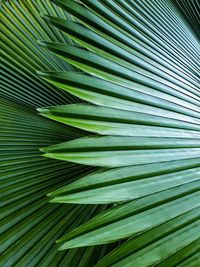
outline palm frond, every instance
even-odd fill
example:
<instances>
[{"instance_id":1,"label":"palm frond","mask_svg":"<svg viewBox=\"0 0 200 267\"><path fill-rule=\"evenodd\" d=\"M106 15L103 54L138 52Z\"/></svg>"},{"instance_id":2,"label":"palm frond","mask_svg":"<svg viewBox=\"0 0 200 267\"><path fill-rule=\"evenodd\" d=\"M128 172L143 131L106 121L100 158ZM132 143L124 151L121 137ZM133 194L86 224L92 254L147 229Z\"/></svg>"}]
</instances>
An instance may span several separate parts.
<instances>
[{"instance_id":1,"label":"palm frond","mask_svg":"<svg viewBox=\"0 0 200 267\"><path fill-rule=\"evenodd\" d=\"M103 259L97 266L147 266L151 265L170 266L183 262L197 253L199 245L199 203L200 151L199 147L200 121L200 90L198 77L199 45L197 38L172 1L154 1L150 2L140 1L81 1L82 4L72 1L53 0L62 8L76 17L81 23L73 22L50 16L44 16L45 20L64 32L69 38L79 43L82 47L60 43L40 42L41 46L49 50L62 59L83 71L85 73L57 72L39 72L39 75L52 84L92 104L78 104L37 109L44 117L100 135L81 138L41 149L47 157L89 165L108 168L86 176L49 194L54 199L50 202L89 204L101 204L118 203L118 205L96 216L61 239L61 250L65 249L111 243L118 240L129 239Z\"/></svg>"},{"instance_id":2,"label":"palm frond","mask_svg":"<svg viewBox=\"0 0 200 267\"><path fill-rule=\"evenodd\" d=\"M85 173L90 173L93 168L61 162L41 157L40 147L51 145L82 136L84 132L70 128L41 117L35 112L35 107L40 107L44 105L53 105L66 103L77 102L76 98L66 92L58 91L55 87L48 84L36 74L36 70L76 70L56 57L41 49L36 40L43 38L52 41L71 42L66 36L44 22L40 16L40 12L68 18L67 14L47 0L43 1L36 1L13 1L3 4L1 10L2 48L1 53L2 63L2 70L0 96L0 140L1 146L0 150L1 166L0 170L1 184L1 208L0 223L1 227L0 266L73 266L78 266L80 261L85 266L92 266L110 250L110 246L101 246L94 248L84 248L61 252L58 252L59 245L54 242L65 234L105 209L107 205L100 207L95 205L78 207L74 205L50 204L46 194L80 177Z\"/></svg>"},{"instance_id":3,"label":"palm frond","mask_svg":"<svg viewBox=\"0 0 200 267\"><path fill-rule=\"evenodd\" d=\"M198 1L188 1L103 0L99 1L87 0L57 0L49 1L15 0L2 5L2 49L3 72L0 92L2 160L1 177L2 192L1 196L2 202L1 225L2 241L0 246L2 255L0 265L5 266L91 266L106 267L111 266L121 267L170 266L199 266L200 216L200 97L199 74L200 49L198 23ZM37 107L40 115L35 112Z\"/></svg>"},{"instance_id":4,"label":"palm frond","mask_svg":"<svg viewBox=\"0 0 200 267\"><path fill-rule=\"evenodd\" d=\"M55 87L48 84L36 75L36 70L73 70L75 69L65 62L52 55L45 51L37 44L37 40L47 40L57 42L64 42L73 43L66 36L51 26L47 25L41 17L40 13L45 12L46 14L57 15L68 20L70 16L54 5L49 1L45 0L45 2L39 0L35 1L26 1L22 0L18 1L15 0L2 5L1 14L2 46L1 54L2 62L2 76L0 92L3 97L28 107L39 107L43 106L68 103L78 101L73 97L63 91L58 91Z\"/></svg>"}]
</instances>

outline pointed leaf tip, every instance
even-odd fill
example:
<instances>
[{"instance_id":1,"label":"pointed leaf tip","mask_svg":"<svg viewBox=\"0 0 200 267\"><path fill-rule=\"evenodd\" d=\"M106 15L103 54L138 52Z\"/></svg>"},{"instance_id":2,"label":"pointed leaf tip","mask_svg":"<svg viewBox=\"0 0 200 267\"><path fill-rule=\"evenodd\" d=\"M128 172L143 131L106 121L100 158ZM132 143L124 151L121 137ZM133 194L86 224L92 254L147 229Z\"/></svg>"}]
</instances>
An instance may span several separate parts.
<instances>
[{"instance_id":1,"label":"pointed leaf tip","mask_svg":"<svg viewBox=\"0 0 200 267\"><path fill-rule=\"evenodd\" d=\"M40 148L39 147L40 152L44 152L45 153L46 152L46 148L44 147ZM42 155L43 156L46 154Z\"/></svg>"},{"instance_id":2,"label":"pointed leaf tip","mask_svg":"<svg viewBox=\"0 0 200 267\"><path fill-rule=\"evenodd\" d=\"M42 108L36 108L36 110L40 113L41 113L46 109Z\"/></svg>"},{"instance_id":3,"label":"pointed leaf tip","mask_svg":"<svg viewBox=\"0 0 200 267\"><path fill-rule=\"evenodd\" d=\"M42 12L39 13L42 18L46 16L48 16L48 15Z\"/></svg>"},{"instance_id":4,"label":"pointed leaf tip","mask_svg":"<svg viewBox=\"0 0 200 267\"><path fill-rule=\"evenodd\" d=\"M39 40L37 40L37 44L42 47L46 47L47 46L47 42Z\"/></svg>"},{"instance_id":5,"label":"pointed leaf tip","mask_svg":"<svg viewBox=\"0 0 200 267\"><path fill-rule=\"evenodd\" d=\"M51 16L47 14L41 14L42 19L44 19L47 23L51 23L52 21L52 19L56 18L53 16Z\"/></svg>"},{"instance_id":6,"label":"pointed leaf tip","mask_svg":"<svg viewBox=\"0 0 200 267\"><path fill-rule=\"evenodd\" d=\"M54 202L52 198L50 201L49 199L49 203L55 203L55 200Z\"/></svg>"},{"instance_id":7,"label":"pointed leaf tip","mask_svg":"<svg viewBox=\"0 0 200 267\"><path fill-rule=\"evenodd\" d=\"M42 74L46 73L40 70L36 70L36 74L40 75L44 75Z\"/></svg>"},{"instance_id":8,"label":"pointed leaf tip","mask_svg":"<svg viewBox=\"0 0 200 267\"><path fill-rule=\"evenodd\" d=\"M37 108L36 110L42 115L49 112L49 109L45 107L43 108Z\"/></svg>"}]
</instances>

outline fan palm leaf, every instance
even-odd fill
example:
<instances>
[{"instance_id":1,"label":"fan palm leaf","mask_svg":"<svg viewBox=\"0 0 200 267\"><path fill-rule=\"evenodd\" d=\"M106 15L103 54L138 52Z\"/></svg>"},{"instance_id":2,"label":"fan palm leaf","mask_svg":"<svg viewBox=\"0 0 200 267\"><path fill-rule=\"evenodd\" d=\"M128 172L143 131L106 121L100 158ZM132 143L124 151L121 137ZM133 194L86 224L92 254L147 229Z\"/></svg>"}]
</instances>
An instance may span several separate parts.
<instances>
[{"instance_id":1,"label":"fan palm leaf","mask_svg":"<svg viewBox=\"0 0 200 267\"><path fill-rule=\"evenodd\" d=\"M54 242L67 232L73 229L105 209L107 205L100 207L94 205L90 206L60 205L50 204L46 195L49 191L55 190L61 186L82 176L82 173L91 173L91 167L86 167L56 161L41 157L40 147L51 145L81 136L86 133L50 121L38 115L34 108L38 107L75 102L80 100L65 92L59 91L36 75L36 70L75 70L75 69L42 49L37 45L37 40L43 38L53 41L71 42L66 36L47 24L40 16L41 12L68 18L69 16L49 1L12 1L1 6L1 23L2 37L1 48L2 71L0 87L0 141L1 145L0 152L1 202L0 229L0 266L79 266L80 261L83 266L92 266L111 249L107 246L100 246L96 248L84 248L61 252L58 252L59 245Z\"/></svg>"},{"instance_id":2,"label":"fan palm leaf","mask_svg":"<svg viewBox=\"0 0 200 267\"><path fill-rule=\"evenodd\" d=\"M147 266L161 263L166 266L173 266L198 251L199 239L197 235L199 224L199 173L200 151L198 147L199 138L200 90L198 78L199 46L196 36L177 12L175 5L168 1L160 3L124 1L81 1L83 5L73 1L54 0L54 2L80 20L81 24L49 16L44 16L45 20L65 33L84 48L59 43L40 42L41 46L51 51L70 64L85 72L81 74L64 72L39 72L39 75L52 84L94 105L79 104L38 109L41 114L56 121L98 134L99 136L78 139L41 149L46 157L113 169L105 170L86 176L75 182L49 194L54 199L50 202L89 204L103 204L131 201L113 208L97 216L60 240L63 244L61 249L104 244L130 237L131 244L149 233L156 237L158 229L178 218L180 225L170 230L159 241L151 241L150 245L136 252L125 243L112 254L107 256L98 266ZM155 16L154 24L148 17L142 16L148 12ZM180 218L188 219L188 224L183 226ZM197 212L193 221L189 219L192 212ZM115 255L122 255L123 250L123 256L118 263ZM193 239L188 238L190 230L194 232ZM136 208L140 200L144 206L140 208ZM163 17L171 16L165 23ZM182 236L185 242L179 242ZM160 18L162 27L158 22ZM178 260L174 255L178 254ZM179 41L184 38L184 42Z\"/></svg>"},{"instance_id":3,"label":"fan palm leaf","mask_svg":"<svg viewBox=\"0 0 200 267\"><path fill-rule=\"evenodd\" d=\"M117 266L199 266L200 224L200 198L199 194L200 180L200 97L199 74L200 47L198 38L198 3L194 1L132 1L52 0L58 7L47 1L45 6L40 0L35 2L29 1L16 1L3 7L3 16L4 70L2 88L3 103L1 120L5 124L2 137L5 150L4 155L5 197L6 195L3 235L3 263L6 267L15 264L19 266ZM42 117L32 111L36 106ZM19 215L11 222L16 210ZM40 149L46 157L41 157ZM14 199L19 204L13 205ZM26 107L19 107L19 103ZM51 204L45 196L49 197Z\"/></svg>"}]
</instances>

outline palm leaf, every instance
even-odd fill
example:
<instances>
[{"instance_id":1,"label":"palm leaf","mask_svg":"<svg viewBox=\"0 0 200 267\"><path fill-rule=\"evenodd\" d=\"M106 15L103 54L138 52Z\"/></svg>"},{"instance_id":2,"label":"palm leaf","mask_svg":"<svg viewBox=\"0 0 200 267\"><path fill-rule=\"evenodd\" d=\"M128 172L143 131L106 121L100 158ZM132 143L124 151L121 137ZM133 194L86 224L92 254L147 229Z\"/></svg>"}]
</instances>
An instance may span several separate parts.
<instances>
[{"instance_id":1,"label":"palm leaf","mask_svg":"<svg viewBox=\"0 0 200 267\"><path fill-rule=\"evenodd\" d=\"M0 172L1 182L1 208L0 223L1 227L0 266L79 266L80 260L83 266L92 266L110 250L109 246L100 246L96 248L84 248L61 252L58 252L59 245L54 242L60 237L89 219L106 208L106 206L99 207L95 205L74 207L75 205L49 204L46 194L82 176L82 173L90 173L92 168L61 162L41 157L40 147L51 145L82 136L84 132L66 127L43 118L35 112L35 107L40 107L44 105L52 105L77 102L76 98L66 92L58 91L55 87L48 84L36 75L36 70L76 70L39 47L37 40L43 38L53 41L71 42L66 36L44 22L40 16L41 12L66 18L70 16L58 8L49 1L38 1L13 1L3 4L1 10L2 48L1 52L2 62L2 75L0 93L0 140L1 146L0 150L1 164Z\"/></svg>"},{"instance_id":2,"label":"palm leaf","mask_svg":"<svg viewBox=\"0 0 200 267\"><path fill-rule=\"evenodd\" d=\"M131 238L104 258L97 266L147 266L151 265L170 266L183 262L197 253L199 246L199 179L200 175L199 168L200 151L198 143L200 130L199 126L200 94L198 76L199 44L195 35L172 2L118 1L81 1L83 5L74 1L53 0L54 2L80 20L81 24L50 16L43 16L46 21L61 30L69 37L85 48L59 43L41 42L40 45L57 55L62 59L85 72L81 74L68 72L38 72L39 75L52 84L94 105L80 104L37 109L43 116L68 125L101 135L78 139L43 148L44 156L72 162L109 168L86 176L49 194L54 197L51 202L65 203L96 204L122 203L95 217L61 239L62 244L61 249L107 244L122 239ZM154 17L154 22L150 17Z\"/></svg>"},{"instance_id":3,"label":"palm leaf","mask_svg":"<svg viewBox=\"0 0 200 267\"><path fill-rule=\"evenodd\" d=\"M2 44L1 57L3 62L2 69L1 96L29 107L39 107L45 105L52 105L64 103L69 102L75 101L73 97L70 98L67 93L56 90L55 87L48 84L41 80L36 74L36 70L75 70L63 61L41 49L37 43L37 40L44 38L50 41L70 42L66 36L54 28L46 24L40 16L40 12L44 12L48 14L55 15L57 14L64 18L68 18L69 16L50 2L50 1L43 2L39 0L35 1L27 1L21 0L19 1L13 1L3 4L1 11L2 37Z\"/></svg>"},{"instance_id":4,"label":"palm leaf","mask_svg":"<svg viewBox=\"0 0 200 267\"><path fill-rule=\"evenodd\" d=\"M67 257L71 257L67 262L73 262L75 257L79 260L86 252L86 262L90 260L90 253L93 253L93 249L85 250L77 250L74 257L75 250L68 253L57 253L58 245L55 244L55 240L75 226L85 221L87 218L84 212L87 208L87 216L91 216L102 209L94 206L90 207L81 206L75 208L72 204L65 208L61 205L55 205L49 204L46 195L49 191L57 188L78 177L83 170L82 166L67 164L60 162L56 162L49 159L42 159L38 149L42 144L45 145L53 144L66 139L66 136L74 136L75 132L72 133L69 129L41 118L35 112L6 100L1 99L1 114L0 118L1 124L1 194L1 243L0 247L1 251L1 266L27 266L27 264L45 266L49 266L49 261L54 263L50 266L54 266ZM85 169L86 172L90 170Z\"/></svg>"},{"instance_id":5,"label":"palm leaf","mask_svg":"<svg viewBox=\"0 0 200 267\"><path fill-rule=\"evenodd\" d=\"M198 35L198 3L194 1L132 1L52 0L57 6L46 0L28 1L20 0L5 4L2 9L3 49L3 77L1 85L1 122L2 126L1 137L3 152L2 183L3 187L2 194L3 204L1 220L3 241L1 247L2 254L1 265L6 266L124 266L199 266L199 237L200 201L199 192L200 180L200 94L198 64L200 57ZM36 106L43 118L34 112ZM39 149L45 153L43 158ZM50 197L50 204L46 195Z\"/></svg>"}]
</instances>

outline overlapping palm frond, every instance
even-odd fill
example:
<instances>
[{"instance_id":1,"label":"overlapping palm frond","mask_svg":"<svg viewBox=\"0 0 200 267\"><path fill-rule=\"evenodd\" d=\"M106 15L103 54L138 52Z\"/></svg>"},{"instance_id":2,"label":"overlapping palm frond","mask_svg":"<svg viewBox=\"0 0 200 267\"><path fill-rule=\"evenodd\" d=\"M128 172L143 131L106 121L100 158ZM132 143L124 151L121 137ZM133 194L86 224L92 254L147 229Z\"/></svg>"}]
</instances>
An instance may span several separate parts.
<instances>
[{"instance_id":1,"label":"overlapping palm frond","mask_svg":"<svg viewBox=\"0 0 200 267\"><path fill-rule=\"evenodd\" d=\"M72 180L76 179L80 176L82 171L89 171L82 167L55 161L46 158L41 158L39 148L42 145L50 145L65 140L76 134L56 123L53 123L42 118L34 112L27 108L22 107L7 100L1 99L0 107L1 111L0 119L1 123L1 171L1 243L0 247L1 253L0 266L58 266L65 266L66 262L70 266L73 261L80 261L84 256L86 261L85 266L91 260L90 256L94 253L95 249L80 249L62 253L58 253L58 245L54 242L68 231L84 222L88 218L102 209L97 207L82 206L76 207L73 205L64 206L66 205L49 204L46 195L49 191L56 189Z\"/></svg>"},{"instance_id":2,"label":"overlapping palm frond","mask_svg":"<svg viewBox=\"0 0 200 267\"><path fill-rule=\"evenodd\" d=\"M84 248L61 252L58 252L59 245L54 242L68 232L102 211L106 209L106 205L99 207L95 205L83 206L56 204L50 203L46 194L80 177L85 173L91 173L92 168L53 160L41 157L40 147L51 145L82 136L83 132L51 121L38 115L35 108L43 106L79 102L79 100L66 92L58 90L37 76L36 70L76 70L65 62L43 50L37 43L38 39L46 38L50 41L60 41L72 43L66 36L47 24L40 16L41 12L66 18L70 18L67 14L47 0L27 1L11 1L2 5L1 13L2 47L1 53L2 65L0 96L0 162L1 191L0 196L1 200L0 225L0 266L81 266L92 266L110 250L109 246L100 246L96 248Z\"/></svg>"},{"instance_id":3,"label":"overlapping palm frond","mask_svg":"<svg viewBox=\"0 0 200 267\"><path fill-rule=\"evenodd\" d=\"M4 5L2 10L3 20L3 77L2 88L1 121L4 126L1 137L3 150L3 183L5 196L2 221L3 228L3 255L1 265L6 266L96 266L101 267L114 266L118 267L133 266L199 266L200 222L200 98L199 73L200 47L198 38L197 15L198 1L184 1L106 0L52 0L57 6L48 1L26 1L20 0ZM43 117L39 116L33 109L35 106ZM46 157L41 157L40 149ZM195 14L193 20L190 14Z\"/></svg>"},{"instance_id":4,"label":"overlapping palm frond","mask_svg":"<svg viewBox=\"0 0 200 267\"><path fill-rule=\"evenodd\" d=\"M50 15L57 15L68 20L71 17L54 5L49 1L29 1L19 0L21 1L13 1L3 4L1 10L1 25L2 37L1 43L2 75L0 92L2 96L6 98L29 107L39 107L41 106L74 102L78 101L65 92L56 90L55 87L48 84L41 80L36 73L37 70L75 70L70 65L45 51L37 44L37 40L44 38L49 41L73 43L66 36L53 27L50 26L45 23L40 14L43 12Z\"/></svg>"},{"instance_id":5,"label":"overlapping palm frond","mask_svg":"<svg viewBox=\"0 0 200 267\"><path fill-rule=\"evenodd\" d=\"M116 207L104 212L70 233L60 240L63 249L111 243L120 239L130 239L108 255L96 266L147 266L151 265L170 266L183 262L197 253L199 248L199 211L200 200L199 196L200 174L200 90L198 76L198 66L200 57L198 40L172 2L168 1L81 1L82 4L72 1L53 0L54 2L77 18L81 23L69 21L50 16L43 16L46 21L64 32L73 40L79 43L82 47L59 43L42 42L41 45L84 72L80 74L68 72L38 72L44 79L64 90L92 104L76 104L38 109L41 114L56 121L98 134L87 138L81 138L41 149L47 157L88 165L110 168L86 176L49 194L53 198L52 202L64 203L99 204L119 203Z\"/></svg>"}]
</instances>

